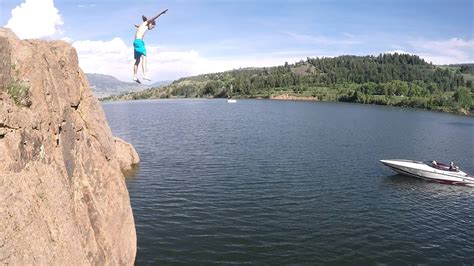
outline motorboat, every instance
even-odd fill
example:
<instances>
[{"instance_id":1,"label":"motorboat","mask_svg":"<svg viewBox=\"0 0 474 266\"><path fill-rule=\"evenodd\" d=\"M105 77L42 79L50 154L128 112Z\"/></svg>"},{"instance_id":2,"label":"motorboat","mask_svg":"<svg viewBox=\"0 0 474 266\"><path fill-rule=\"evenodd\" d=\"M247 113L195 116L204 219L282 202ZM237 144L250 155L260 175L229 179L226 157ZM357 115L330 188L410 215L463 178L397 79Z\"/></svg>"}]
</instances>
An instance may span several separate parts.
<instances>
[{"instance_id":1,"label":"motorboat","mask_svg":"<svg viewBox=\"0 0 474 266\"><path fill-rule=\"evenodd\" d=\"M471 176L460 170L458 166L456 166L452 163L448 165L434 161L429 161L423 162L419 161L407 160L394 159L392 160L380 160L380 162L389 167L396 172L405 175L441 183L460 185L464 185L474 187L474 176Z\"/></svg>"},{"instance_id":2,"label":"motorboat","mask_svg":"<svg viewBox=\"0 0 474 266\"><path fill-rule=\"evenodd\" d=\"M235 103L238 101L235 99L227 99L227 103Z\"/></svg>"}]
</instances>

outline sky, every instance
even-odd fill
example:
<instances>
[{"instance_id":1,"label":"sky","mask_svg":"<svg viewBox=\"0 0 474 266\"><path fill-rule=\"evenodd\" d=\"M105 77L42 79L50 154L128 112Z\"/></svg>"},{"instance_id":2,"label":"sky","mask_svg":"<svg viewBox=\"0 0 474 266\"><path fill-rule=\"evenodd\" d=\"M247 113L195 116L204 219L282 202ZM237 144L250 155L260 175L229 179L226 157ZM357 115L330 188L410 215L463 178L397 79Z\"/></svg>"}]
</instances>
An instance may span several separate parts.
<instances>
[{"instance_id":1,"label":"sky","mask_svg":"<svg viewBox=\"0 0 474 266\"><path fill-rule=\"evenodd\" d=\"M77 51L81 68L86 72L112 75L124 81L131 81L133 74L133 44L135 29L133 25L141 22L141 15L151 17L166 9L170 10L157 20L156 28L146 33L144 40L146 44L150 77L155 81L176 79L187 76L228 70L246 67L257 67L282 65L286 62L292 63L308 57L331 57L341 55L375 55L394 52L415 54L435 64L474 63L474 0L333 0L173 0L12 0L0 0L0 25L10 28L21 38L61 39L71 43Z\"/></svg>"}]
</instances>

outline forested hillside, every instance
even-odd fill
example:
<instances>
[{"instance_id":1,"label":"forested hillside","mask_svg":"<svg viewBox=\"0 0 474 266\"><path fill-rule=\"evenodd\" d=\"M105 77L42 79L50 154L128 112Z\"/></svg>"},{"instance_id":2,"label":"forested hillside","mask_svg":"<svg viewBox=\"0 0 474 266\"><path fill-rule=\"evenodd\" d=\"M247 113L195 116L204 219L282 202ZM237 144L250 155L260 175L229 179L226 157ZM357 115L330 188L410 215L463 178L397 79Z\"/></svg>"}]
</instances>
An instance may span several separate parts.
<instances>
[{"instance_id":1,"label":"forested hillside","mask_svg":"<svg viewBox=\"0 0 474 266\"><path fill-rule=\"evenodd\" d=\"M309 58L293 64L286 63L282 66L263 68L249 68L182 78L165 87L157 89L150 89L140 92L128 94L108 99L134 99L184 97L227 97L250 98L272 98L284 94L324 101L341 101L387 105L418 107L443 111L468 113L474 107L473 100L474 89L472 75L472 64L448 66L435 66L414 55L402 54L395 53L376 56L341 56L333 58Z\"/></svg>"}]
</instances>

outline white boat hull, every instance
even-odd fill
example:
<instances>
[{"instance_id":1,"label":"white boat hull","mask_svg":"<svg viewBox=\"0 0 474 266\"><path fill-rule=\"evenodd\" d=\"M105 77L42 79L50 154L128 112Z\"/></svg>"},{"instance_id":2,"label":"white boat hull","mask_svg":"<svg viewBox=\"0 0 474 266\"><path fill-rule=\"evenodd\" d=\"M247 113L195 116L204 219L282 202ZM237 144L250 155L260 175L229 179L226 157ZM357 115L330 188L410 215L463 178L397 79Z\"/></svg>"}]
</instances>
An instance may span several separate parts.
<instances>
[{"instance_id":1,"label":"white boat hull","mask_svg":"<svg viewBox=\"0 0 474 266\"><path fill-rule=\"evenodd\" d=\"M396 172L401 174L423 179L441 183L470 186L474 187L474 177L468 175L462 171L453 171L438 169L431 166L423 162L407 160L380 160L383 164L389 167Z\"/></svg>"}]
</instances>

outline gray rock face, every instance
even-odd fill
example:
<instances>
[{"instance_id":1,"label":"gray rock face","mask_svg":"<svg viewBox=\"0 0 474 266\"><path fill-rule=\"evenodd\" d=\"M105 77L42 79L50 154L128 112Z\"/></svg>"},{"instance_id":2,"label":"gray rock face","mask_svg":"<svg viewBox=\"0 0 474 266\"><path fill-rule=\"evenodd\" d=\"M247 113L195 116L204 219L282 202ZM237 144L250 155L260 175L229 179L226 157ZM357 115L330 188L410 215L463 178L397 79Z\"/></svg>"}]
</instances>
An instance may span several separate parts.
<instances>
[{"instance_id":1,"label":"gray rock face","mask_svg":"<svg viewBox=\"0 0 474 266\"><path fill-rule=\"evenodd\" d=\"M0 264L28 265L33 264L73 265L134 264L136 250L136 234L130 202L122 171L138 162L138 155L129 143L115 140L106 121L101 105L93 96L83 73L78 66L77 53L68 43L60 41L20 40L8 29L0 27ZM118 154L126 150L127 154Z\"/></svg>"}]
</instances>

